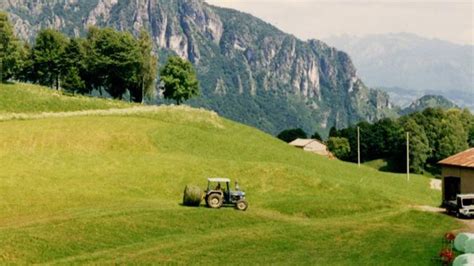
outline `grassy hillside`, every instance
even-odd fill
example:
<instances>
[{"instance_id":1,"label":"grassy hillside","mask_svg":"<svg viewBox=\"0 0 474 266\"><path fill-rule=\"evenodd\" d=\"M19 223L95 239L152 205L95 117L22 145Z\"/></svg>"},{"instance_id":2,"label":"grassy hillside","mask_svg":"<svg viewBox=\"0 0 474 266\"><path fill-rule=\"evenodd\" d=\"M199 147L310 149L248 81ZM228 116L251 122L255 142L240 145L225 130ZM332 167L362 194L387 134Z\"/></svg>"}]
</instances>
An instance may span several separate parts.
<instances>
[{"instance_id":1,"label":"grassy hillside","mask_svg":"<svg viewBox=\"0 0 474 266\"><path fill-rule=\"evenodd\" d=\"M18 120L0 121L0 230L0 263L172 263L249 264L262 263L285 264L386 264L391 265L430 264L430 259L437 254L443 233L460 225L448 217L417 211L413 206L439 204L440 193L429 189L427 178L415 175L408 184L404 175L387 174L365 166L359 168L355 165L303 152L255 129L229 121L207 111L185 107L157 107L120 112L101 111L100 115L79 115ZM191 183L204 187L208 176L226 176L237 180L247 193L250 206L245 213L230 208L212 209L180 206L184 185Z\"/></svg>"},{"instance_id":2,"label":"grassy hillside","mask_svg":"<svg viewBox=\"0 0 474 266\"><path fill-rule=\"evenodd\" d=\"M66 95L55 90L46 89L40 86L31 84L18 84L0 84L0 114L7 112L27 113L42 112L59 112L98 109L120 108L129 107L132 105L121 101L106 99L101 99L90 97Z\"/></svg>"}]
</instances>

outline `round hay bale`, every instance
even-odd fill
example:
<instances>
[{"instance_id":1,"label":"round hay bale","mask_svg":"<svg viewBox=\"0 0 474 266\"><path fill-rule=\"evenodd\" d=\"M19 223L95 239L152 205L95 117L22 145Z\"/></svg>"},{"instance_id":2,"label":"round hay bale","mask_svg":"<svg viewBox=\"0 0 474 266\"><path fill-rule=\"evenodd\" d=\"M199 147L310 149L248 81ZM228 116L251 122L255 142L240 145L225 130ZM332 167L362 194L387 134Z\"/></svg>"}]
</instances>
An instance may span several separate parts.
<instances>
[{"instance_id":1,"label":"round hay bale","mask_svg":"<svg viewBox=\"0 0 474 266\"><path fill-rule=\"evenodd\" d=\"M200 187L192 185L186 185L185 189L184 190L183 201L183 205L190 206L199 206L201 202L203 194L203 193Z\"/></svg>"},{"instance_id":2,"label":"round hay bale","mask_svg":"<svg viewBox=\"0 0 474 266\"><path fill-rule=\"evenodd\" d=\"M459 251L464 252L465 246L467 240L474 237L474 234L468 233L459 233L456 237L454 241L454 245L455 249Z\"/></svg>"},{"instance_id":3,"label":"round hay bale","mask_svg":"<svg viewBox=\"0 0 474 266\"><path fill-rule=\"evenodd\" d=\"M457 256L453 262L453 266L458 266L473 265L474 263L474 254L464 254Z\"/></svg>"}]
</instances>

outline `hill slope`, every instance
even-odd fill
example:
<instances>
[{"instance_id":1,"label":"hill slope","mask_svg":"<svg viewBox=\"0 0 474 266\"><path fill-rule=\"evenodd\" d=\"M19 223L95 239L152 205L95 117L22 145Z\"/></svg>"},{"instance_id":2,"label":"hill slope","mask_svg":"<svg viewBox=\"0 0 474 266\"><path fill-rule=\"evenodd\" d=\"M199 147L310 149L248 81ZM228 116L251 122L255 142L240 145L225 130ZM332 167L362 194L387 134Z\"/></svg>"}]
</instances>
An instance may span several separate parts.
<instances>
[{"instance_id":1,"label":"hill slope","mask_svg":"<svg viewBox=\"0 0 474 266\"><path fill-rule=\"evenodd\" d=\"M1 7L9 12L18 34L31 40L39 29L53 27L71 35L83 35L89 25L108 26L137 33L142 26L148 29L163 62L171 52L190 60L196 66L202 89L202 97L189 102L192 106L211 108L226 117L251 125L273 134L288 128L301 127L308 132L318 131L327 133L332 126L341 128L362 120L371 121L393 115L387 94L379 90L368 89L356 74L356 70L347 54L316 40L305 42L285 33L257 18L234 10L214 7L202 1L162 0L127 1L105 0L89 1L43 0L6 1Z\"/></svg>"},{"instance_id":2,"label":"hill slope","mask_svg":"<svg viewBox=\"0 0 474 266\"><path fill-rule=\"evenodd\" d=\"M26 84L0 84L0 114L5 113L27 113L50 112L60 112L99 109L122 108L135 106L122 101L107 99L101 99L89 97L74 96L65 94L59 91L47 89L41 86Z\"/></svg>"},{"instance_id":3,"label":"hill slope","mask_svg":"<svg viewBox=\"0 0 474 266\"><path fill-rule=\"evenodd\" d=\"M151 263L218 264L231 262L235 264L261 263L292 264L382 264L405 265L427 262L438 253L440 238L444 232L459 225L447 217L415 210L412 206L439 204L440 192L428 190L428 179L415 175L408 184L404 176L384 173L301 151L257 130L224 119L211 112L187 107L162 106L138 113L108 114L86 116L68 115L52 118L0 121L0 257L0 262L29 263ZM241 186L247 193L250 206L245 213L229 208L215 210L180 206L184 185L190 182L205 187L207 176L225 176L239 180Z\"/></svg>"}]
</instances>

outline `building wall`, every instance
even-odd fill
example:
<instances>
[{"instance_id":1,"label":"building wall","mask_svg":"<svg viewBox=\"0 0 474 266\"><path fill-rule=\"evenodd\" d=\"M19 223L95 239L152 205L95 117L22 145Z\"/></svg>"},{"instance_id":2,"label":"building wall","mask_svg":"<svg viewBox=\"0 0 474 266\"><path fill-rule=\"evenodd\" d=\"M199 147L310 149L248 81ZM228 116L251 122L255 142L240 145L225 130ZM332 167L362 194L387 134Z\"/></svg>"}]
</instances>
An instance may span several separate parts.
<instances>
[{"instance_id":1,"label":"building wall","mask_svg":"<svg viewBox=\"0 0 474 266\"><path fill-rule=\"evenodd\" d=\"M443 199L445 198L444 193L445 193L444 188L444 177L459 177L461 180L461 193L465 194L468 193L474 193L474 168L457 167L453 166L442 166L443 186Z\"/></svg>"}]
</instances>

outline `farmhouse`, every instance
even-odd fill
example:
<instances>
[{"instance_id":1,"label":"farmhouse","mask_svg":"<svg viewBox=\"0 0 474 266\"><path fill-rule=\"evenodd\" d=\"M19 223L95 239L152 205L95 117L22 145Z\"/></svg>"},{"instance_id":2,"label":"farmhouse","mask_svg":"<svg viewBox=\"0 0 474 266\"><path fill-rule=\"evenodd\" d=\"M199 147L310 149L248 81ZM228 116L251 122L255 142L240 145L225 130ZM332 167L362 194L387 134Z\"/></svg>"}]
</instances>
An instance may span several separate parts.
<instances>
[{"instance_id":1,"label":"farmhouse","mask_svg":"<svg viewBox=\"0 0 474 266\"><path fill-rule=\"evenodd\" d=\"M329 153L327 149L326 145L325 145L319 141L314 139L302 139L298 138L293 141L289 143L291 145L295 147L300 148L306 151L312 152L320 155L329 156Z\"/></svg>"},{"instance_id":2,"label":"farmhouse","mask_svg":"<svg viewBox=\"0 0 474 266\"><path fill-rule=\"evenodd\" d=\"M443 188L443 203L450 200L455 200L457 194L461 194L474 193L474 147L442 160L438 163L442 166Z\"/></svg>"}]
</instances>

